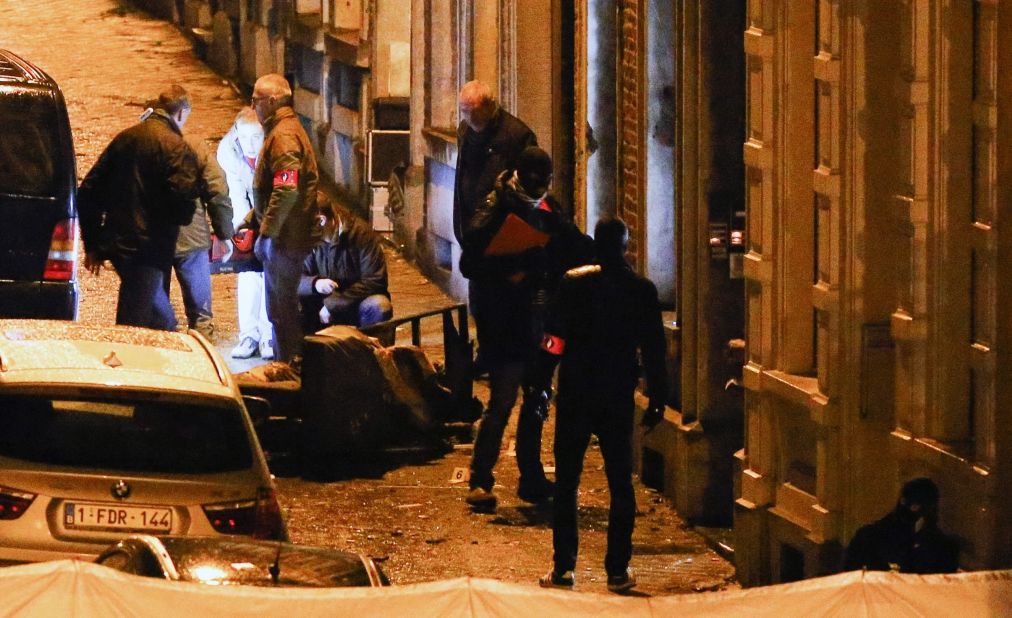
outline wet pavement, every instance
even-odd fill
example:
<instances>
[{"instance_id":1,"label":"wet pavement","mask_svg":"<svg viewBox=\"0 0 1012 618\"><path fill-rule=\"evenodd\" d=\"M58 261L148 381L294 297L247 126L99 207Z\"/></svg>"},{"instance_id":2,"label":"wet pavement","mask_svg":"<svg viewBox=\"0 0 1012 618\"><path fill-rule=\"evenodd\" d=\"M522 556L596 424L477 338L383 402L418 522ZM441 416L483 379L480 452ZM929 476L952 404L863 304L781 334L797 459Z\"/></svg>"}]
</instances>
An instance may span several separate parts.
<instances>
[{"instance_id":1,"label":"wet pavement","mask_svg":"<svg viewBox=\"0 0 1012 618\"><path fill-rule=\"evenodd\" d=\"M470 458L470 445L459 445L450 453L423 461L406 454L371 459L346 480L324 483L292 478L278 478L281 504L287 513L292 540L361 552L378 558L394 583L412 583L462 576L484 577L531 584L548 569L551 557L550 510L525 504L514 496L517 472L511 448L514 425L510 425L497 471L500 505L496 513L474 514L462 503L467 484L458 480ZM58 81L66 96L77 149L79 178L84 176L113 135L136 121L144 102L169 83L182 83L191 93L195 109L185 130L215 141L225 133L242 103L236 90L194 57L189 42L174 27L112 0L5 0L0 25L0 44L38 64ZM668 594L735 587L733 566L708 548L702 537L686 526L660 495L636 482L638 511L632 565L639 575L638 594ZM608 496L599 449L589 449L581 490L581 557L577 573L579 591L605 591L603 566ZM389 252L392 295L398 316L450 304L450 300L396 253ZM118 280L112 271L97 277L81 272L81 321L88 324L113 324ZM221 274L213 279L216 344L225 355L236 342L235 277ZM555 429L551 420L545 430L544 461L551 467L550 437ZM427 328L424 347L436 357L439 352L428 345L439 337ZM474 392L484 400L487 386L479 381ZM183 315L176 285L173 297L178 316ZM249 368L255 361L232 364L236 372ZM397 341L410 340L405 327Z\"/></svg>"}]
</instances>

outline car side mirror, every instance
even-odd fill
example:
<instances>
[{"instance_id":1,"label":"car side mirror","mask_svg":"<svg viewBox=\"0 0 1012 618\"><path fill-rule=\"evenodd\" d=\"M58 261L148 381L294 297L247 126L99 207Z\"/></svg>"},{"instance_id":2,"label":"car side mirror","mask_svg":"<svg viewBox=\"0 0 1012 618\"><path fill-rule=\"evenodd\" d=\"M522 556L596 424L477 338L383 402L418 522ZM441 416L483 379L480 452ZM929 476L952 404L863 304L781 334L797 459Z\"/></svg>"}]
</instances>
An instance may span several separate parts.
<instances>
[{"instance_id":1,"label":"car side mirror","mask_svg":"<svg viewBox=\"0 0 1012 618\"><path fill-rule=\"evenodd\" d=\"M271 413L271 405L269 401L262 397L247 395L243 395L243 401L255 428L259 427L266 423L270 417Z\"/></svg>"}]
</instances>

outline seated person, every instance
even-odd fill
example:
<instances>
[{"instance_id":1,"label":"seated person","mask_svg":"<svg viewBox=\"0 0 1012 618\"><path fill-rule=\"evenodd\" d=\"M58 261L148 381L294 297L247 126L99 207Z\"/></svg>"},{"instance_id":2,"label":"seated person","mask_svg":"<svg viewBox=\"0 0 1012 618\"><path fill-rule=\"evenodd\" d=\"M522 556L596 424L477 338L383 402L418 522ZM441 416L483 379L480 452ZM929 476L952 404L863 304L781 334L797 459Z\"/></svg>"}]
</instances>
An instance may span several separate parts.
<instances>
[{"instance_id":1,"label":"seated person","mask_svg":"<svg viewBox=\"0 0 1012 618\"><path fill-rule=\"evenodd\" d=\"M844 562L844 570L862 569L924 574L935 573L952 573L958 569L958 545L955 539L944 533L937 526L939 496L938 487L929 478L918 478L907 482L902 489L900 497L894 509L879 520L861 527L847 546Z\"/></svg>"},{"instance_id":2,"label":"seated person","mask_svg":"<svg viewBox=\"0 0 1012 618\"><path fill-rule=\"evenodd\" d=\"M340 324L361 327L391 319L393 312L388 286L388 279L384 253L377 236L363 221L318 193L318 204L323 222L322 240L305 260L298 291L302 310L303 331L311 333L329 325Z\"/></svg>"}]
</instances>

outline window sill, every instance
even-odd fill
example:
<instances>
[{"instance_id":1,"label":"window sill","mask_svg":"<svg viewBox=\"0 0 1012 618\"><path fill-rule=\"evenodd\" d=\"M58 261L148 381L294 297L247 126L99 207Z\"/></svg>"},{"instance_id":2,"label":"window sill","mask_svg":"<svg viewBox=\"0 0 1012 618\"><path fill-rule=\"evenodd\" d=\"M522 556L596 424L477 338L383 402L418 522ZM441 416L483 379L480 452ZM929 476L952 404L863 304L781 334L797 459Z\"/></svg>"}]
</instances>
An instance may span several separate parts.
<instances>
[{"instance_id":1,"label":"window sill","mask_svg":"<svg viewBox=\"0 0 1012 618\"><path fill-rule=\"evenodd\" d=\"M423 127L422 132L427 148L426 156L438 162L451 167L456 167L457 147L456 131L445 127Z\"/></svg>"},{"instance_id":2,"label":"window sill","mask_svg":"<svg viewBox=\"0 0 1012 618\"><path fill-rule=\"evenodd\" d=\"M891 432L891 437L917 453L922 458L927 457L936 461L937 465L954 464L971 468L974 473L982 477L990 477L990 469L988 465L974 461L975 448L971 441L957 441L943 442L935 439L924 437L915 437L906 429L897 428Z\"/></svg>"}]
</instances>

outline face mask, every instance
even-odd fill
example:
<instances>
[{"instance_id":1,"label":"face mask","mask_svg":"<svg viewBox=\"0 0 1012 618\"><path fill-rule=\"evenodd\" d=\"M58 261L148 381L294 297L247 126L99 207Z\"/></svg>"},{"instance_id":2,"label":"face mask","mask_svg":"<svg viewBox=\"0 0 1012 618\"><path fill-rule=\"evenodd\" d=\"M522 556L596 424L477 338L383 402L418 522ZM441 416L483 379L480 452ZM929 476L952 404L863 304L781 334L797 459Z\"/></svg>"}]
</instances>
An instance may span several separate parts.
<instances>
[{"instance_id":1,"label":"face mask","mask_svg":"<svg viewBox=\"0 0 1012 618\"><path fill-rule=\"evenodd\" d=\"M509 186L512 188L516 195L520 200L532 205L537 205L546 197L548 192L546 191L535 197L528 195L520 183L516 170L509 182Z\"/></svg>"}]
</instances>

